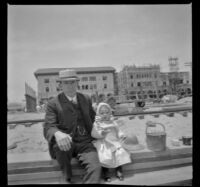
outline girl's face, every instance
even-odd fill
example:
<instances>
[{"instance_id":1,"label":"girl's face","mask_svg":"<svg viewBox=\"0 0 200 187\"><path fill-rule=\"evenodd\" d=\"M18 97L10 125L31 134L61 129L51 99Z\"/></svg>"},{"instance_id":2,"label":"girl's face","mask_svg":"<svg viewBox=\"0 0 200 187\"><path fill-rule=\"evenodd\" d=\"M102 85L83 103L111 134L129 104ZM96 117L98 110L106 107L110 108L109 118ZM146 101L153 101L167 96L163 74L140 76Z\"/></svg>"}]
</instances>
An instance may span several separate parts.
<instances>
[{"instance_id":1,"label":"girl's face","mask_svg":"<svg viewBox=\"0 0 200 187\"><path fill-rule=\"evenodd\" d=\"M108 107L104 106L102 106L99 111L99 114L102 120L107 121L111 120L110 119L110 109Z\"/></svg>"}]
</instances>

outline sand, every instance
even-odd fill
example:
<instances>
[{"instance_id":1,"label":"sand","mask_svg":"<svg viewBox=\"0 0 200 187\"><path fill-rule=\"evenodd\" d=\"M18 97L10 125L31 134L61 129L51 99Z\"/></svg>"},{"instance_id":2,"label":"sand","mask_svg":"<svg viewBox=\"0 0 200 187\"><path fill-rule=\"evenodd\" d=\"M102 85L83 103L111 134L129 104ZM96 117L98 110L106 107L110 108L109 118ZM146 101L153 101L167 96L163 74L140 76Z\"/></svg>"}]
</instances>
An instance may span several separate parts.
<instances>
[{"instance_id":1,"label":"sand","mask_svg":"<svg viewBox=\"0 0 200 187\"><path fill-rule=\"evenodd\" d=\"M182 116L181 114L175 113L174 117L169 117L163 114L156 118L150 115L145 115L145 119L139 119L137 116L133 119L129 120L129 117L120 117L118 120L121 128L126 134L126 131L133 131L137 136L140 143L146 146L146 122L150 120L155 122L162 123L165 127L167 146L169 147L173 146L171 140L175 138L179 138L185 135L189 135L192 136L192 113L188 111L188 116L186 117ZM12 129L7 128L7 145L9 146L16 142L17 147L13 149L8 150L8 154L21 153L31 153L48 152L48 147L47 142L43 136L43 130L42 123L38 123L26 128L24 125L19 125ZM21 114L21 116L17 115L17 114L9 116L8 117L9 120L30 119L40 119L44 117L44 113L35 113L31 114ZM158 131L163 131L162 127L158 125L158 126L154 128ZM148 131L153 130L148 128Z\"/></svg>"}]
</instances>

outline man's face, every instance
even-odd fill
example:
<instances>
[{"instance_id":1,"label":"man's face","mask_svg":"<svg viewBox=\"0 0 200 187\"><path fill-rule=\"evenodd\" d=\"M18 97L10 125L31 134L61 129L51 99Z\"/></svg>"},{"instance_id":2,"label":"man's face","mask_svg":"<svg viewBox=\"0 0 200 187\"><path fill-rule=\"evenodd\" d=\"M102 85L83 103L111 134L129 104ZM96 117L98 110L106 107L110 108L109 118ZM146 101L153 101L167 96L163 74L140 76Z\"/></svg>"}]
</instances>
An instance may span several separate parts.
<instances>
[{"instance_id":1,"label":"man's face","mask_svg":"<svg viewBox=\"0 0 200 187\"><path fill-rule=\"evenodd\" d=\"M70 80L72 81L62 81L61 84L62 89L65 94L72 97L75 96L78 84L78 81L74 80Z\"/></svg>"}]
</instances>

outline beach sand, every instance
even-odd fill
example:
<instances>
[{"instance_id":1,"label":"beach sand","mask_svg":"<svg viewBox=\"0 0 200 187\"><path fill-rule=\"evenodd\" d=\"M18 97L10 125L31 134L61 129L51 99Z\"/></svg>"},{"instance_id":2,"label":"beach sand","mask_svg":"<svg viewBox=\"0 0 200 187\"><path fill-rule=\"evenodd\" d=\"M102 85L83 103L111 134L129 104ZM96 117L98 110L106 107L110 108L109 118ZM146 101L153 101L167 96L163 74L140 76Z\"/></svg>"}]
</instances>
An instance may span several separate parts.
<instances>
[{"instance_id":1,"label":"beach sand","mask_svg":"<svg viewBox=\"0 0 200 187\"><path fill-rule=\"evenodd\" d=\"M180 138L185 135L192 136L192 113L188 111L188 115L189 116L185 117L178 113L174 113L174 117L169 117L163 114L160 115L159 118L156 118L151 115L145 115L144 119L140 119L136 115L134 119L129 120L129 117L121 117L117 120L120 124L120 128L126 133L126 131L133 131L137 136L140 143L146 146L146 122L151 121L161 123L165 126L166 138L166 143L168 147L172 146L171 140L175 138ZM33 125L30 127L26 127L23 125L18 125L13 129L7 128L7 145L9 146L13 144L14 142L18 142L16 148L8 150L8 154L21 153L29 153L48 152L48 145L43 135L43 130L42 123L38 123ZM40 119L44 117L44 113L38 113L40 114L35 113L34 115L29 114L25 114L25 118L23 115L23 119ZM16 113L16 116L12 115L7 119L12 120L18 120L22 118L18 117ZM158 125L156 128L157 131L163 131L162 127ZM152 130L149 127L148 130Z\"/></svg>"}]
</instances>

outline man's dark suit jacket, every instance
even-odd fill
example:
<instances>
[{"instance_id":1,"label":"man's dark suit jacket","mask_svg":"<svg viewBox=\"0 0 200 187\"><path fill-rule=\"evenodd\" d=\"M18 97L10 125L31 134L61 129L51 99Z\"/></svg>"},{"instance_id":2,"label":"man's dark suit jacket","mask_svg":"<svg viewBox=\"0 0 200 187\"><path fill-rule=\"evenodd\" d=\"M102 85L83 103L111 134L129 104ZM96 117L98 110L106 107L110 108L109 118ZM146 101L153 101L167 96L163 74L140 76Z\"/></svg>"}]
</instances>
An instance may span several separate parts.
<instances>
[{"instance_id":1,"label":"man's dark suit jacket","mask_svg":"<svg viewBox=\"0 0 200 187\"><path fill-rule=\"evenodd\" d=\"M64 95L64 93L60 93L59 95L49 101L47 105L44 126L44 132L43 130L44 136L48 141L50 156L54 159L55 159L55 155L53 151L53 145L55 144L55 140L54 133L59 130L60 131L70 134L73 130L74 126L76 122L76 117L74 113L73 107L68 99ZM77 92L77 99L80 105L83 116L86 125L86 129L90 135L91 133L92 127L94 120L95 117L95 113L92 107L92 104L90 99L89 96L81 94L82 93ZM63 111L59 101L61 102L65 105L65 109L67 106L67 112L63 113ZM64 119L65 117L65 121L64 123Z\"/></svg>"}]
</instances>

